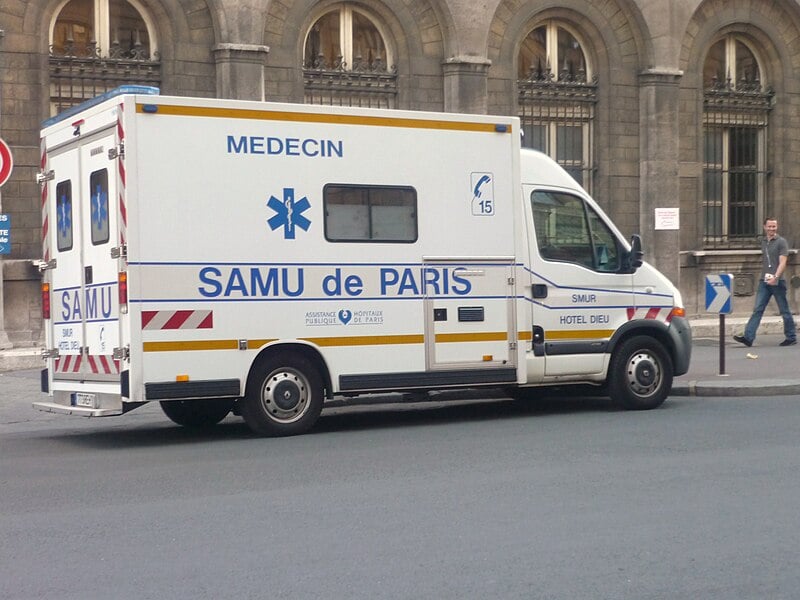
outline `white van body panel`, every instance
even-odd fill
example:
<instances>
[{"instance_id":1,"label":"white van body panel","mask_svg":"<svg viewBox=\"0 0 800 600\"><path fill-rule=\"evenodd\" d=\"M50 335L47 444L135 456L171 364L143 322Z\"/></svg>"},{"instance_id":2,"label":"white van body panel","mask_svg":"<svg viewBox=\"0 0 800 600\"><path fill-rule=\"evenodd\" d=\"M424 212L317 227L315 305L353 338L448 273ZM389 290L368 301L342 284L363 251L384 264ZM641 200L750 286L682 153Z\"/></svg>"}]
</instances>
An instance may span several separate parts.
<instances>
[{"instance_id":1,"label":"white van body panel","mask_svg":"<svg viewBox=\"0 0 800 600\"><path fill-rule=\"evenodd\" d=\"M669 314L681 302L675 287L646 263L633 273L620 266L630 246L592 199L551 158L520 147L518 118L362 109L123 94L101 101L43 128L43 166L53 177L43 185L45 259L56 259L42 274L50 286L52 314L46 322L48 353L47 392L54 398L39 408L89 415L118 414L144 401L216 397L243 398L259 357L288 350L312 358L323 376L327 396L388 390L541 385L565 382L601 382L606 379L615 336L643 311L663 310L662 329L670 329ZM579 207L604 226L606 239L595 247L594 266L545 255L544 232L557 234L563 250L571 216L554 208L547 225L537 224L537 213L549 214L548 201ZM68 205L74 214L68 223L62 214Z\"/></svg>"}]
</instances>

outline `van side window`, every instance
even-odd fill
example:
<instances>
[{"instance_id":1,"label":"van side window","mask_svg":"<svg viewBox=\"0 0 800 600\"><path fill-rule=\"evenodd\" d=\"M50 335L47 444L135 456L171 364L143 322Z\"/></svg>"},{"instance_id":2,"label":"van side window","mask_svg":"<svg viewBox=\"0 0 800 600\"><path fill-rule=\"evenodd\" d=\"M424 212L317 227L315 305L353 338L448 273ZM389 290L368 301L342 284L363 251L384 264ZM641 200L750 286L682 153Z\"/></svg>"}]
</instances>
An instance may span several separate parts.
<instances>
[{"instance_id":1,"label":"van side window","mask_svg":"<svg viewBox=\"0 0 800 600\"><path fill-rule=\"evenodd\" d=\"M599 272L617 272L620 267L619 245L613 233L596 212L579 197L561 192L534 191L531 199L535 230L540 257L547 260L575 263Z\"/></svg>"},{"instance_id":2,"label":"van side window","mask_svg":"<svg viewBox=\"0 0 800 600\"><path fill-rule=\"evenodd\" d=\"M91 202L91 237L93 246L103 244L109 241L109 209L108 186L108 175L107 168L91 173L89 186Z\"/></svg>"},{"instance_id":3,"label":"van side window","mask_svg":"<svg viewBox=\"0 0 800 600\"><path fill-rule=\"evenodd\" d=\"M72 249L73 245L73 221L71 181L67 180L57 184L56 189L56 228L57 247L58 251L67 251Z\"/></svg>"},{"instance_id":4,"label":"van side window","mask_svg":"<svg viewBox=\"0 0 800 600\"><path fill-rule=\"evenodd\" d=\"M336 184L328 184L323 189L325 239L332 242L393 242L410 243L417 241L418 231L416 190L410 187L394 186L367 186Z\"/></svg>"}]
</instances>

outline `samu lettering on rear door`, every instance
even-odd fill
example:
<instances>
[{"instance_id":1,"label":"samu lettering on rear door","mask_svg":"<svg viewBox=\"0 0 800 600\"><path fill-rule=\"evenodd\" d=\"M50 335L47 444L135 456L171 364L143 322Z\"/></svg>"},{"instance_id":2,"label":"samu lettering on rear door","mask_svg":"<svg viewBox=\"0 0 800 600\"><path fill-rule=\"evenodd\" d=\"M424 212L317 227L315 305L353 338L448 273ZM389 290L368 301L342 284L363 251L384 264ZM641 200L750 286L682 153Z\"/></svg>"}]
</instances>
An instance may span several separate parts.
<instances>
[{"instance_id":1,"label":"samu lettering on rear door","mask_svg":"<svg viewBox=\"0 0 800 600\"><path fill-rule=\"evenodd\" d=\"M81 330L83 323L103 323L116 320L115 312L116 296L116 281L88 286L82 293L80 288L69 288L55 291L57 321L54 323L56 342L60 352L80 349L82 339Z\"/></svg>"},{"instance_id":2,"label":"samu lettering on rear door","mask_svg":"<svg viewBox=\"0 0 800 600\"><path fill-rule=\"evenodd\" d=\"M80 289L66 289L56 293L60 296L60 319L59 324L66 323L81 322L84 316L87 322L95 322L107 320L112 316L114 305L113 299L115 282L92 285L86 289L82 299Z\"/></svg>"}]
</instances>

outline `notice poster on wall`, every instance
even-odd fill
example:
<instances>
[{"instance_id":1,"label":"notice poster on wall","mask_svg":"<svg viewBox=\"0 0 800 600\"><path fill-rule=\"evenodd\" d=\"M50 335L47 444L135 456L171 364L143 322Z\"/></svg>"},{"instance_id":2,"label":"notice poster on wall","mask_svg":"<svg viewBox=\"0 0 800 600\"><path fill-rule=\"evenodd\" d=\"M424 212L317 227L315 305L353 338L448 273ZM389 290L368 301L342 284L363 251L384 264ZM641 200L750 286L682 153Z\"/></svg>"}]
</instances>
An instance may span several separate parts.
<instances>
[{"instance_id":1,"label":"notice poster on wall","mask_svg":"<svg viewBox=\"0 0 800 600\"><path fill-rule=\"evenodd\" d=\"M679 208L655 208L655 230L679 230Z\"/></svg>"}]
</instances>

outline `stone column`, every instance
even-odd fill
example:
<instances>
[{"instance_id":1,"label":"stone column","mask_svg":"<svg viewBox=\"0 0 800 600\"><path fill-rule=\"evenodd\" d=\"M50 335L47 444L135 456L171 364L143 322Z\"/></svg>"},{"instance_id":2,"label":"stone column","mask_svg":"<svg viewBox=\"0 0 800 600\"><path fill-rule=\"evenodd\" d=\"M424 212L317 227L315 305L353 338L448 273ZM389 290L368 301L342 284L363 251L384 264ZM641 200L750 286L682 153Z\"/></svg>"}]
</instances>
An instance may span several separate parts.
<instances>
[{"instance_id":1,"label":"stone column","mask_svg":"<svg viewBox=\"0 0 800 600\"><path fill-rule=\"evenodd\" d=\"M639 77L640 85L640 228L646 260L655 266L679 288L680 266L679 254L680 246L680 230L655 230L655 208L680 208L679 171L679 83L682 71L663 69L653 69L642 72Z\"/></svg>"},{"instance_id":2,"label":"stone column","mask_svg":"<svg viewBox=\"0 0 800 600\"><path fill-rule=\"evenodd\" d=\"M449 112L458 112L474 114L487 114L487 74L492 61L479 57L461 56L448 59L443 63L444 85L444 111Z\"/></svg>"},{"instance_id":3,"label":"stone column","mask_svg":"<svg viewBox=\"0 0 800 600\"><path fill-rule=\"evenodd\" d=\"M223 98L264 101L265 97L264 77L266 60L269 50L268 46L260 45L229 43L220 43L214 49L214 55L216 63L217 83L217 96Z\"/></svg>"}]
</instances>

